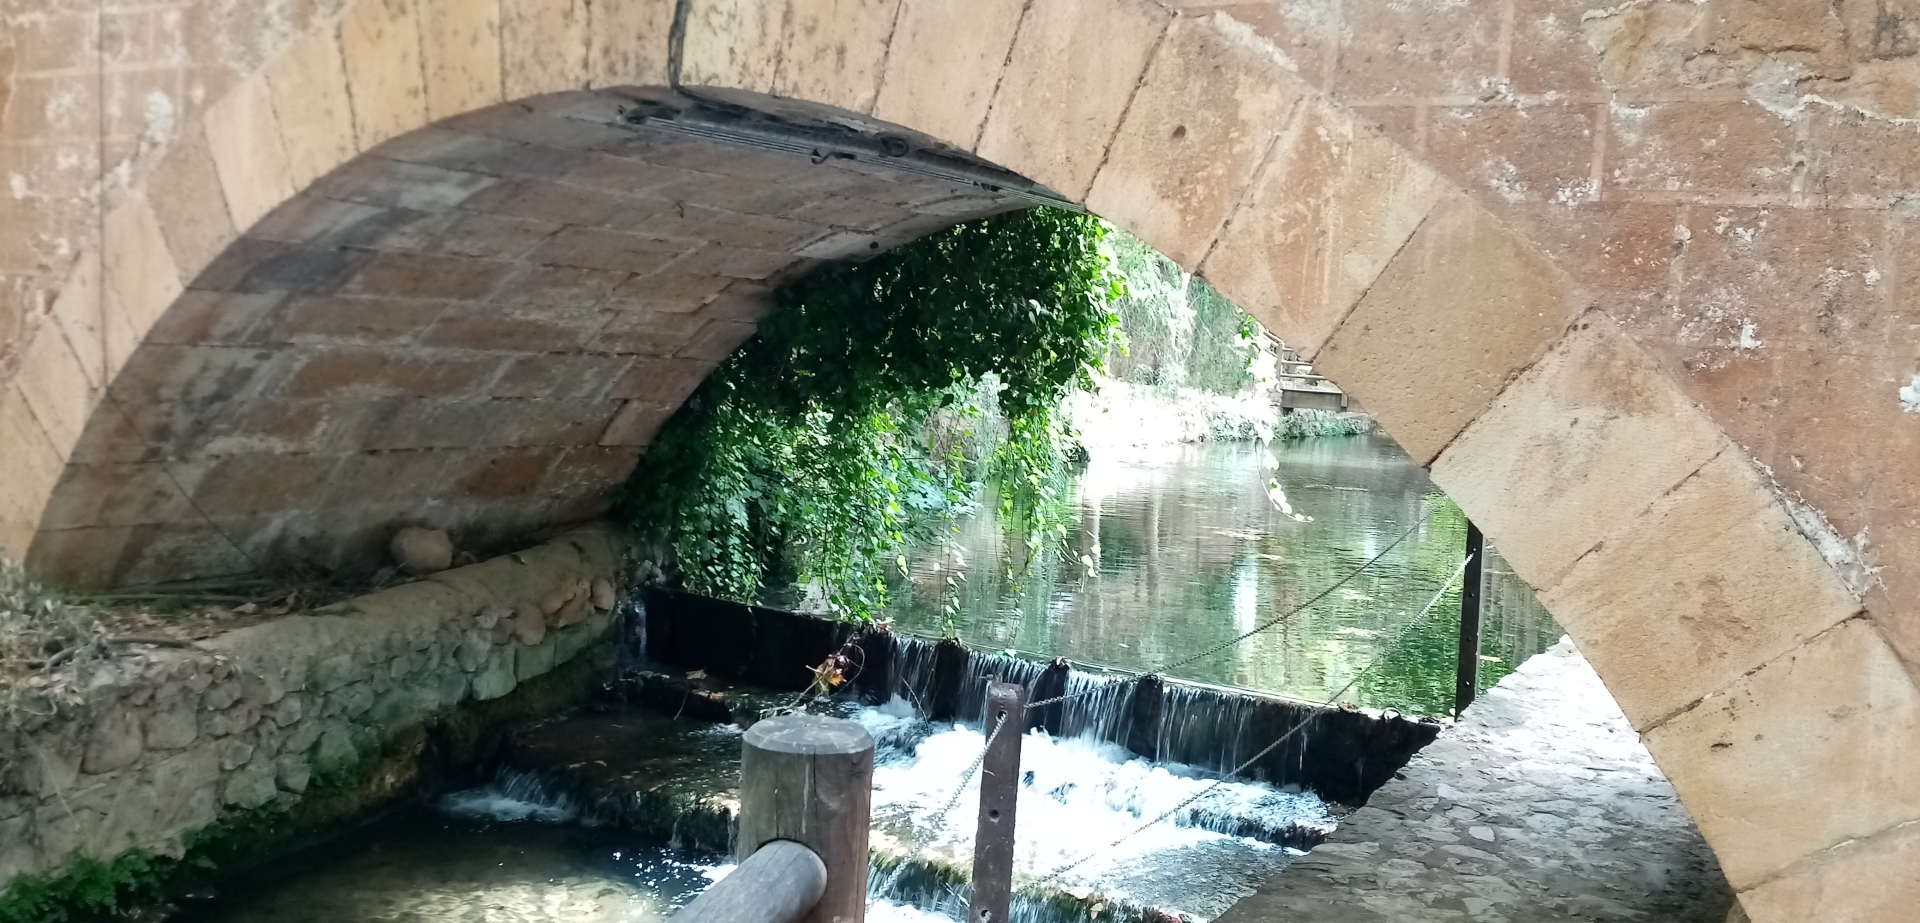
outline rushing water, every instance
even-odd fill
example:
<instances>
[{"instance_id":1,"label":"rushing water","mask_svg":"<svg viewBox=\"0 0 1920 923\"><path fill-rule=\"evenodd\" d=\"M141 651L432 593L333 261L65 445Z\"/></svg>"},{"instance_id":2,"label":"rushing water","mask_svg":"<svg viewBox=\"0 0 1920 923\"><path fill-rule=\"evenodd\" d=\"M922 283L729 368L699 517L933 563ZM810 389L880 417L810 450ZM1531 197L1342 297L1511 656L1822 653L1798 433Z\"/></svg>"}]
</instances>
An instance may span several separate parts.
<instances>
[{"instance_id":1,"label":"rushing water","mask_svg":"<svg viewBox=\"0 0 1920 923\"><path fill-rule=\"evenodd\" d=\"M1381 436L1313 438L1279 445L1271 452L1255 443L1174 444L1096 453L1077 483L1078 522L1068 531L1067 552L1014 580L1005 562L1022 554L1007 538L992 504L951 524L943 539L919 545L907 554L910 578L895 589L889 615L905 632L931 636L952 632L979 649L1015 649L1124 669L1149 669L1202 652L1303 603L1413 529L1413 534L1370 569L1286 622L1223 652L1169 672L1174 676L1320 701L1332 696L1383 653L1457 569L1465 543L1465 518L1398 446ZM1443 715L1451 708L1459 605L1458 587L1444 594L1430 615L1341 700L1424 715ZM1483 687L1557 640L1561 631L1495 553L1488 558L1483 611ZM1292 515L1268 497L1268 477L1277 482Z\"/></svg>"},{"instance_id":2,"label":"rushing water","mask_svg":"<svg viewBox=\"0 0 1920 923\"><path fill-rule=\"evenodd\" d=\"M648 923L665 918L732 868L718 855L665 848L593 809L594 792L569 791L558 775L523 765L504 768L495 783L459 792L222 885L218 895L186 906L180 923L356 923L367 920L589 923ZM1209 787L1209 775L1177 764L1154 764L1092 738L1056 739L1036 730L1024 737L1015 884L1034 885L1065 865L1079 863L1042 890L1063 896L1099 894L1085 903L1054 904L1028 895L1017 901L1012 923L1060 923L1086 919L1089 905L1174 908L1200 919L1213 917L1300 852L1283 844L1316 841L1335 825L1326 805L1312 794L1239 781ZM929 723L898 698L886 706L846 711L873 732L877 743L872 836L880 861L869 882L870 919L882 923L939 923L964 917L967 894L937 869L969 866L979 777L959 786L985 741L974 726ZM656 715L646 720L663 736L728 737L736 754L739 729ZM545 728L565 737L570 721L606 720L582 716ZM709 771L722 788L738 769ZM1171 811L1173 817L1140 833L1143 824Z\"/></svg>"}]
</instances>

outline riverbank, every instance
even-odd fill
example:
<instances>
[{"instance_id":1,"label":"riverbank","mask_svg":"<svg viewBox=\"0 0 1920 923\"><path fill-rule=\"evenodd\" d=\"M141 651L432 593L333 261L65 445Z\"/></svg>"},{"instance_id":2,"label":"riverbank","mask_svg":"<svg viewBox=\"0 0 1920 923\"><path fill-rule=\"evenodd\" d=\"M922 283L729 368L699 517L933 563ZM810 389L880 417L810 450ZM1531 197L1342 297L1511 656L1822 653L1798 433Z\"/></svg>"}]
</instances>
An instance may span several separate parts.
<instances>
[{"instance_id":1,"label":"riverbank","mask_svg":"<svg viewBox=\"0 0 1920 923\"><path fill-rule=\"evenodd\" d=\"M1665 923L1723 923L1735 899L1723 873L1678 798L1596 675L1570 641L1564 640L1503 679L1353 814L1328 839L1219 917L1217 923L1274 923L1310 919L1318 923L1437 923L1441 921L1656 920Z\"/></svg>"},{"instance_id":2,"label":"riverbank","mask_svg":"<svg viewBox=\"0 0 1920 923\"><path fill-rule=\"evenodd\" d=\"M326 826L354 821L434 781L434 773L468 768L500 729L563 709L587 693L586 677L609 666L620 557L618 534L598 528L572 532L532 548L298 614L270 618L175 646L131 645L78 671L73 663L50 663L9 690L0 713L0 921L30 923L75 909L106 913L125 900L159 897L200 864L246 863ZM599 667L578 674L558 668L599 657Z\"/></svg>"}]
</instances>

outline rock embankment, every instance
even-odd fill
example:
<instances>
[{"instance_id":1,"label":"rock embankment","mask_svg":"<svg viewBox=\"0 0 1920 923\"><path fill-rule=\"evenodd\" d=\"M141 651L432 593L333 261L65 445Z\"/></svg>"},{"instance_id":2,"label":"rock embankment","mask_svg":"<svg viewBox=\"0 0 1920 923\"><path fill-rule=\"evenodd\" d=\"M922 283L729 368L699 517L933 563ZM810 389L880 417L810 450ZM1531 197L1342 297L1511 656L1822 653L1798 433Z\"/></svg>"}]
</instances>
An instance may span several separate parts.
<instances>
[{"instance_id":1,"label":"rock embankment","mask_svg":"<svg viewBox=\"0 0 1920 923\"><path fill-rule=\"evenodd\" d=\"M80 856L107 861L133 849L178 857L191 836L230 814L296 804L318 779L350 777L398 736L466 702L498 698L575 657L605 636L612 623L619 564L618 536L608 529L592 528L565 534L536 547L310 611L243 627L187 647L146 649L79 672L70 667L10 691L0 716L0 891L20 875L56 877Z\"/></svg>"}]
</instances>

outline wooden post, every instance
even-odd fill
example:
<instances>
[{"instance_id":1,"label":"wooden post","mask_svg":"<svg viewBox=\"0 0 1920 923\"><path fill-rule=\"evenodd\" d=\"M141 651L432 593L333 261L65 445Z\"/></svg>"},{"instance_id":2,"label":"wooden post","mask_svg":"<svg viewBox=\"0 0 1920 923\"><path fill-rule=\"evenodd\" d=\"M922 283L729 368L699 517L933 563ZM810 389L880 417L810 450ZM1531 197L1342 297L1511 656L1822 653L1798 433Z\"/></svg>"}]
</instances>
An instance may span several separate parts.
<instances>
[{"instance_id":1,"label":"wooden post","mask_svg":"<svg viewBox=\"0 0 1920 923\"><path fill-rule=\"evenodd\" d=\"M1010 914L1016 808L1021 776L1020 757L1027 689L1019 684L992 682L987 689L986 730L991 739L981 764L979 813L975 843L969 923L1007 923Z\"/></svg>"},{"instance_id":2,"label":"wooden post","mask_svg":"<svg viewBox=\"0 0 1920 923\"><path fill-rule=\"evenodd\" d=\"M874 740L865 728L849 720L806 715L785 715L756 722L744 735L737 857L744 862L771 841L792 840L809 848L825 866L825 890L810 913L798 918L805 923L863 923L868 881L868 840L874 753Z\"/></svg>"},{"instance_id":3,"label":"wooden post","mask_svg":"<svg viewBox=\"0 0 1920 923\"><path fill-rule=\"evenodd\" d=\"M809 848L791 840L777 840L767 843L673 916L674 923L792 923L803 918L820 901L827 884L827 872L820 858Z\"/></svg>"},{"instance_id":4,"label":"wooden post","mask_svg":"<svg viewBox=\"0 0 1920 923\"><path fill-rule=\"evenodd\" d=\"M1461 601L1461 614L1456 678L1455 715L1459 716L1476 699L1479 674L1481 643L1481 594L1484 536L1470 520L1467 525L1466 553L1469 557L1464 572Z\"/></svg>"}]
</instances>

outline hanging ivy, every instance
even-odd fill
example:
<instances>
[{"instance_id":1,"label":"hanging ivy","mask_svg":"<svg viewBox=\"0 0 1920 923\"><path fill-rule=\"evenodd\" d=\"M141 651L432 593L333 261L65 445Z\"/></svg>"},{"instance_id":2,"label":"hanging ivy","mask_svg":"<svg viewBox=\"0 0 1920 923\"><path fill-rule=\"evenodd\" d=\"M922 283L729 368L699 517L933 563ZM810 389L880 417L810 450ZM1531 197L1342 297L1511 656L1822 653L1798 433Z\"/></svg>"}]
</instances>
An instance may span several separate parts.
<instances>
[{"instance_id":1,"label":"hanging ivy","mask_svg":"<svg viewBox=\"0 0 1920 923\"><path fill-rule=\"evenodd\" d=\"M1002 480L1004 504L1017 515L1043 509L1060 497L1061 470L1076 447L1054 410L1074 387L1091 388L1117 326L1112 304L1125 290L1104 248L1105 227L1091 216L1040 207L959 225L863 263L838 265L812 273L774 293L777 308L747 345L719 367L658 435L627 487L621 509L642 540L654 549L668 579L700 592L750 600L771 580L818 584L841 613L869 618L886 600L886 569L916 527L971 500L988 472ZM966 412L984 389L1007 421L1008 436L983 460L926 436L930 414Z\"/></svg>"}]
</instances>

